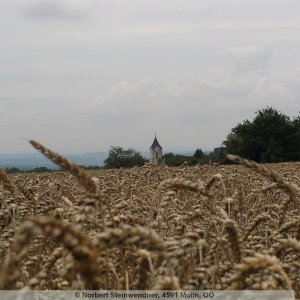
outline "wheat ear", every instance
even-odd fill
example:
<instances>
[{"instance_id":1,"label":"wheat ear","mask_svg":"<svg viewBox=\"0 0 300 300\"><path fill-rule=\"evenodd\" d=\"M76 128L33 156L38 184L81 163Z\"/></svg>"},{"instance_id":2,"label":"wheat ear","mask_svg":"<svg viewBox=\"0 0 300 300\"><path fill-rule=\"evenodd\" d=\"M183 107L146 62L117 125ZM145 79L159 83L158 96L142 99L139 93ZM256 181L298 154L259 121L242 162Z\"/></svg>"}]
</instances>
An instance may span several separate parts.
<instances>
[{"instance_id":1,"label":"wheat ear","mask_svg":"<svg viewBox=\"0 0 300 300\"><path fill-rule=\"evenodd\" d=\"M259 254L261 253L256 253L254 257L248 257L244 259L244 263L236 266L237 273L231 278L231 284L228 290L241 290L247 288L247 282L246 278L251 274L256 273L260 270L269 270L271 274L274 274L274 278L286 288L292 290L292 284L290 279L283 269L281 265L279 260L274 256Z\"/></svg>"},{"instance_id":2,"label":"wheat ear","mask_svg":"<svg viewBox=\"0 0 300 300\"><path fill-rule=\"evenodd\" d=\"M61 167L66 169L72 174L77 177L80 183L85 187L87 191L93 194L96 194L97 190L97 185L96 183L91 176L90 176L82 169L75 164L60 155L59 154L48 149L39 143L33 140L30 140L31 145L38 150L49 159L53 162Z\"/></svg>"},{"instance_id":3,"label":"wheat ear","mask_svg":"<svg viewBox=\"0 0 300 300\"><path fill-rule=\"evenodd\" d=\"M10 180L8 177L6 172L4 171L6 170L0 169L0 181L2 181L4 188L9 191L12 195L14 195L16 190L14 185Z\"/></svg>"},{"instance_id":4,"label":"wheat ear","mask_svg":"<svg viewBox=\"0 0 300 300\"><path fill-rule=\"evenodd\" d=\"M230 155L230 154L226 156L230 160L234 162L242 165L254 170L263 176L268 178L276 183L277 183L278 187L284 190L288 193L290 197L290 201L292 201L296 206L299 211L300 209L300 188L296 185L292 183L285 181L282 177L272 170L263 165L261 165L253 161L244 159L236 155Z\"/></svg>"}]
</instances>

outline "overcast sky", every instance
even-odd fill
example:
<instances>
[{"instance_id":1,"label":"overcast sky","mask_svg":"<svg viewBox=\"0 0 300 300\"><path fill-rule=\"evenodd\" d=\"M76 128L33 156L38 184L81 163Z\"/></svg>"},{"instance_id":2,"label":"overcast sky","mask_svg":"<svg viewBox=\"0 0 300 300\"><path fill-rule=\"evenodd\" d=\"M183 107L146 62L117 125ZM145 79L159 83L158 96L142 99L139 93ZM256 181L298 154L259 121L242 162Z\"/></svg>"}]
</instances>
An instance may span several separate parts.
<instances>
[{"instance_id":1,"label":"overcast sky","mask_svg":"<svg viewBox=\"0 0 300 300\"><path fill-rule=\"evenodd\" d=\"M298 115L300 110L300 0L294 0L72 0L2 0L0 14L0 153L35 152L25 139L35 139L58 152L87 152L106 150L113 144L145 151L152 143L155 131L163 148L170 150L201 148L207 150L219 146L233 127L246 118L252 119L256 111L269 105L290 116Z\"/></svg>"}]
</instances>

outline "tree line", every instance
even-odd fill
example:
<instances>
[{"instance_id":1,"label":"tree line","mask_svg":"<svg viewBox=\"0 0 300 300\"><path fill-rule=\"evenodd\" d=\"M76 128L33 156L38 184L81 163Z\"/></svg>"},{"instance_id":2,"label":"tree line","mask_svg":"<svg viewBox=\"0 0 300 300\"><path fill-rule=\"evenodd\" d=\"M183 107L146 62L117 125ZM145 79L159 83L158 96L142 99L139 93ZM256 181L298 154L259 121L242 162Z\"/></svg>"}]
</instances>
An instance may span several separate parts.
<instances>
[{"instance_id":1,"label":"tree line","mask_svg":"<svg viewBox=\"0 0 300 300\"><path fill-rule=\"evenodd\" d=\"M261 163L296 161L300 161L300 115L296 117L291 118L271 107L266 107L268 108L256 112L256 115L252 121L246 120L234 127L229 134L223 143L227 153L236 154L255 161Z\"/></svg>"},{"instance_id":2,"label":"tree line","mask_svg":"<svg viewBox=\"0 0 300 300\"><path fill-rule=\"evenodd\" d=\"M179 166L186 162L188 165L205 164L212 162L223 164L231 163L226 158L226 154L235 154L247 159L253 160L259 163L271 163L295 161L300 161L300 115L292 118L282 113L271 107L257 111L252 121L245 120L235 126L230 132L220 146L205 154L200 148L196 149L193 155L187 156L170 152L163 155L162 161L169 166ZM140 153L132 149L125 150L121 147L111 147L108 157L105 161L105 168L114 168L138 166L144 165L148 160L142 157Z\"/></svg>"},{"instance_id":3,"label":"tree line","mask_svg":"<svg viewBox=\"0 0 300 300\"><path fill-rule=\"evenodd\" d=\"M30 169L24 170L22 170L16 167L9 167L5 169L6 172L10 174L19 173L41 173L56 172L60 172L65 171L65 170L61 168L56 170L52 169L42 166L43 167L38 167ZM92 166L94 165L87 166L79 165L79 167L80 167L87 170L95 170L102 169L105 167L97 166Z\"/></svg>"},{"instance_id":4,"label":"tree line","mask_svg":"<svg viewBox=\"0 0 300 300\"><path fill-rule=\"evenodd\" d=\"M162 158L161 162L169 166L179 166L185 163L191 166L199 164L204 164L208 163L212 161L217 162L222 162L224 159L223 147L219 147L208 153L205 153L199 148L195 150L194 154L189 156L180 154L175 154L171 152L165 153ZM129 168L135 166L142 166L150 160L145 158L137 151L131 148L125 149L119 146L114 146L110 148L107 159L104 162L104 168Z\"/></svg>"}]
</instances>

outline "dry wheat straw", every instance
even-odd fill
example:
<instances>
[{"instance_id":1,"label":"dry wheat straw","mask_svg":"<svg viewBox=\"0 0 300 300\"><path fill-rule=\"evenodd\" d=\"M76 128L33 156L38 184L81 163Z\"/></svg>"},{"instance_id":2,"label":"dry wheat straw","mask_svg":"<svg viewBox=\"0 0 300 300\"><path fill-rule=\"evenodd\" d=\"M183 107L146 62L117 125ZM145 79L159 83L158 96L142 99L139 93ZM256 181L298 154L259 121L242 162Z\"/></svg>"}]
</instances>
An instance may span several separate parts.
<instances>
[{"instance_id":1,"label":"dry wheat straw","mask_svg":"<svg viewBox=\"0 0 300 300\"><path fill-rule=\"evenodd\" d=\"M116 246L119 246L125 243L128 244L132 244L137 245L142 248L145 248L149 250L164 250L164 244L160 237L156 232L152 230L148 230L138 225L134 226L126 225L122 225L121 227L112 229L108 229L104 232L97 234L95 243L100 251Z\"/></svg>"},{"instance_id":2,"label":"dry wheat straw","mask_svg":"<svg viewBox=\"0 0 300 300\"><path fill-rule=\"evenodd\" d=\"M14 185L8 177L6 172L4 171L6 170L0 169L0 182L2 182L5 189L7 189L13 196L15 193L15 187Z\"/></svg>"},{"instance_id":3,"label":"dry wheat straw","mask_svg":"<svg viewBox=\"0 0 300 300\"><path fill-rule=\"evenodd\" d=\"M290 201L291 201L295 204L299 211L300 209L300 188L296 185L292 183L285 181L282 177L272 170L263 165L261 165L253 161L247 160L235 155L230 155L230 153L227 157L227 158L232 161L245 166L249 168L254 170L265 177L266 177L277 183L278 187L283 189L284 190L288 193L290 197Z\"/></svg>"},{"instance_id":4,"label":"dry wheat straw","mask_svg":"<svg viewBox=\"0 0 300 300\"><path fill-rule=\"evenodd\" d=\"M288 249L296 251L300 253L300 242L295 239L291 238L287 239L281 239L277 242L279 242L279 245L276 247L275 248L274 253L277 257L283 250L287 250Z\"/></svg>"},{"instance_id":5,"label":"dry wheat straw","mask_svg":"<svg viewBox=\"0 0 300 300\"><path fill-rule=\"evenodd\" d=\"M179 290L180 288L179 281L177 277L175 276L167 276L160 278L157 283L153 288L153 290Z\"/></svg>"},{"instance_id":6,"label":"dry wheat straw","mask_svg":"<svg viewBox=\"0 0 300 300\"><path fill-rule=\"evenodd\" d=\"M270 275L270 279L274 279L276 284L280 284L283 289L292 289L292 284L290 279L285 272L280 264L280 261L274 256L265 255L256 253L254 257L248 257L244 259L244 263L236 266L237 273L231 278L231 284L229 289L236 290L240 290L248 288L246 278L252 274L255 274L261 270L269 270L271 274ZM270 281L272 284L273 289L280 289L280 286L273 285L273 282Z\"/></svg>"},{"instance_id":7,"label":"dry wheat straw","mask_svg":"<svg viewBox=\"0 0 300 300\"><path fill-rule=\"evenodd\" d=\"M242 242L245 242L250 234L251 233L252 233L257 226L261 223L265 221L267 221L271 220L271 218L268 214L264 213L258 215L248 226L245 231L242 240Z\"/></svg>"},{"instance_id":8,"label":"dry wheat straw","mask_svg":"<svg viewBox=\"0 0 300 300\"><path fill-rule=\"evenodd\" d=\"M205 196L209 196L208 192L206 191L204 186L203 183L199 182L192 182L183 178L176 178L172 179L168 179L159 184L158 189L161 190L176 190L174 191L181 190L187 190L195 192L198 192Z\"/></svg>"},{"instance_id":9,"label":"dry wheat straw","mask_svg":"<svg viewBox=\"0 0 300 300\"><path fill-rule=\"evenodd\" d=\"M93 178L89 176L86 172L75 164L66 159L57 153L54 152L49 149L48 149L39 143L33 140L30 140L31 145L39 151L53 162L63 168L67 170L72 174L77 177L80 183L85 187L87 191L93 194L97 194L97 185L93 179Z\"/></svg>"},{"instance_id":10,"label":"dry wheat straw","mask_svg":"<svg viewBox=\"0 0 300 300\"><path fill-rule=\"evenodd\" d=\"M237 223L233 220L229 219L225 219L224 222L225 231L226 231L228 238L233 254L233 256L232 256L236 262L240 262L241 260L241 254L240 241L238 227Z\"/></svg>"},{"instance_id":11,"label":"dry wheat straw","mask_svg":"<svg viewBox=\"0 0 300 300\"><path fill-rule=\"evenodd\" d=\"M29 221L30 222L41 229L45 235L49 235L54 240L61 243L65 248L71 252L73 256L79 263L79 271L82 276L86 281L86 288L97 289L98 287L98 279L97 275L99 271L98 268L96 250L90 241L71 224L67 224L52 218L43 219L41 218L30 218Z\"/></svg>"}]
</instances>

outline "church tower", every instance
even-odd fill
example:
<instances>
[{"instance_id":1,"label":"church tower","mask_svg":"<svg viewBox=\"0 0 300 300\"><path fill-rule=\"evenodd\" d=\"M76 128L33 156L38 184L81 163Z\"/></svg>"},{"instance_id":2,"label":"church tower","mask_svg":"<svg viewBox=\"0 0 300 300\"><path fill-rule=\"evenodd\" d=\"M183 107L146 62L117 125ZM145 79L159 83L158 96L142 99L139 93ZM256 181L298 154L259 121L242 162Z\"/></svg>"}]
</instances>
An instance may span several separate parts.
<instances>
[{"instance_id":1,"label":"church tower","mask_svg":"<svg viewBox=\"0 0 300 300\"><path fill-rule=\"evenodd\" d=\"M159 143L156 137L156 133L155 136L155 137L153 142L150 148L150 162L156 165L158 165L162 160L162 148Z\"/></svg>"}]
</instances>

